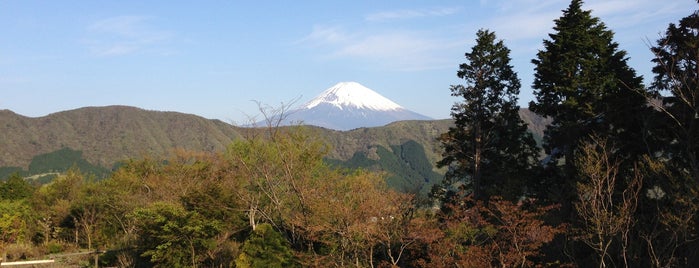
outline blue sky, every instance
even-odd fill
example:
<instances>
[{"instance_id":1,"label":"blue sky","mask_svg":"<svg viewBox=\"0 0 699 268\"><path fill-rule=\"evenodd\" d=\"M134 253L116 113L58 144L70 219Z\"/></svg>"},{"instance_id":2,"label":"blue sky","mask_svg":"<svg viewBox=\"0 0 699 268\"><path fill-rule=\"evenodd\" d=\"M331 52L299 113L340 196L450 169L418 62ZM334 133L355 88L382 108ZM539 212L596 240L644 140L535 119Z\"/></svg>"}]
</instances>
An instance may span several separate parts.
<instances>
[{"instance_id":1,"label":"blue sky","mask_svg":"<svg viewBox=\"0 0 699 268\"><path fill-rule=\"evenodd\" d=\"M357 81L409 109L437 119L448 118L451 106L457 99L450 96L449 85L462 83L455 74L465 52L473 46L476 31L482 28L494 31L511 50L512 63L522 81L520 102L524 107L532 98L533 66L530 62L569 1L563 0L402 1L60 1L0 0L0 108L33 117L86 106L127 105L146 109L184 112L244 125L252 117L259 118L256 101L272 106L301 105L338 81ZM631 66L648 81L652 78L649 46L670 23L690 14L698 7L695 0L589 0L583 5L615 32L615 41L629 54Z\"/></svg>"}]
</instances>

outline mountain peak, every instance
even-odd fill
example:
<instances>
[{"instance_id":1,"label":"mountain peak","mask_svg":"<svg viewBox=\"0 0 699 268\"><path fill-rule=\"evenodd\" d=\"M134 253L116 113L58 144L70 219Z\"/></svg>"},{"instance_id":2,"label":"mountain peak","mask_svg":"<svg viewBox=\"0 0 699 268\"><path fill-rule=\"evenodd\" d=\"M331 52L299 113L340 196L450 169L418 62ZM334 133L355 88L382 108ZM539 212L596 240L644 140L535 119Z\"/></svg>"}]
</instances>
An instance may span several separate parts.
<instances>
[{"instance_id":1,"label":"mountain peak","mask_svg":"<svg viewBox=\"0 0 699 268\"><path fill-rule=\"evenodd\" d=\"M304 105L302 109L311 109L323 103L329 104L342 110L344 108L367 109L379 111L389 111L403 109L401 106L370 89L356 82L340 82L321 93L321 94Z\"/></svg>"}]
</instances>

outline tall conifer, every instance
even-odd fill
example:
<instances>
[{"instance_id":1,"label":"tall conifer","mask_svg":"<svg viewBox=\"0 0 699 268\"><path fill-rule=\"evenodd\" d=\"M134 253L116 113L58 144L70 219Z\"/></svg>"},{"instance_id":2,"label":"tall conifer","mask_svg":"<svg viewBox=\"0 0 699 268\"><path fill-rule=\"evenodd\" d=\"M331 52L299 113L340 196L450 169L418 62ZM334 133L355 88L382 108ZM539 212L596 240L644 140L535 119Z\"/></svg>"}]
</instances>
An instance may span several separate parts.
<instances>
[{"instance_id":1,"label":"tall conifer","mask_svg":"<svg viewBox=\"0 0 699 268\"><path fill-rule=\"evenodd\" d=\"M592 16L590 11L582 11L582 0L573 0L560 18L555 20L554 33L549 34L549 39L544 41L544 47L531 62L535 64L535 78L533 84L536 101L530 103L530 109L540 115L552 118L552 122L545 132L544 148L549 155L548 165L554 170L558 170L558 160L563 159L565 164L560 174L569 181L577 175L574 158L581 141L590 137L592 133L605 137L619 149L617 156L627 159L636 157L646 151L644 125L645 116L649 110L644 97L637 90L643 90L642 77L636 75L635 71L627 65L626 52L618 48L618 44L613 41L613 33L597 18ZM567 185L568 190L572 189L571 185Z\"/></svg>"},{"instance_id":2,"label":"tall conifer","mask_svg":"<svg viewBox=\"0 0 699 268\"><path fill-rule=\"evenodd\" d=\"M477 34L476 44L471 51L465 54L466 62L460 65L457 76L465 80L465 85L451 85L451 96L463 98L453 105L451 114L455 122L455 126L441 136L440 140L444 149L443 158L437 165L449 167L444 180L448 185L460 182L465 189L479 199L484 199L491 195L503 195L510 198L516 198L522 194L522 188L527 173L535 163L537 154L536 145L524 122L519 118L517 101L520 88L520 81L510 64L509 50L501 40L497 41L495 33L481 29Z\"/></svg>"}]
</instances>

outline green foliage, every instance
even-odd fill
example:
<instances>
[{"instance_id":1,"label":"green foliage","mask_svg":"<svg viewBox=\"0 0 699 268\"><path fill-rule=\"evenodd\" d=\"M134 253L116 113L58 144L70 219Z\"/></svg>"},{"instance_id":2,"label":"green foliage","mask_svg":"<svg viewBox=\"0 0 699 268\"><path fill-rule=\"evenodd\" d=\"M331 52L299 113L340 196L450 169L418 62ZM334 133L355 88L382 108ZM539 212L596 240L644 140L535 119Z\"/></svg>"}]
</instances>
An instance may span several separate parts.
<instances>
[{"instance_id":1,"label":"green foliage","mask_svg":"<svg viewBox=\"0 0 699 268\"><path fill-rule=\"evenodd\" d=\"M236 267L246 268L253 267L257 268L276 267L301 267L295 258L287 240L269 224L259 224L256 228L250 235L243 245L241 252L235 262Z\"/></svg>"},{"instance_id":2,"label":"green foliage","mask_svg":"<svg viewBox=\"0 0 699 268\"><path fill-rule=\"evenodd\" d=\"M181 202L186 210L191 211L196 211L200 213L203 218L220 221L228 230L234 230L242 226L246 226L246 219L244 214L240 210L232 209L240 206L240 202L234 192L225 189L222 185L212 184L193 191L181 197Z\"/></svg>"},{"instance_id":3,"label":"green foliage","mask_svg":"<svg viewBox=\"0 0 699 268\"><path fill-rule=\"evenodd\" d=\"M15 173L9 177L6 181L0 182L0 200L19 200L31 197L34 191L34 187L30 184L23 178L17 173Z\"/></svg>"},{"instance_id":4,"label":"green foliage","mask_svg":"<svg viewBox=\"0 0 699 268\"><path fill-rule=\"evenodd\" d=\"M26 173L21 167L0 167L0 180L9 178L11 175L16 174L22 175Z\"/></svg>"},{"instance_id":5,"label":"green foliage","mask_svg":"<svg viewBox=\"0 0 699 268\"><path fill-rule=\"evenodd\" d=\"M334 166L342 167L352 169L358 168L375 171L382 171L388 173L386 180L389 187L403 192L414 193L425 196L434 184L441 182L442 175L433 171L433 165L428 159L424 147L419 143L413 140L409 140L401 144L390 146L390 150L382 146L378 145L371 147L369 153L363 152L356 152L350 160L344 161L333 159L326 159L326 162ZM375 156L368 155L373 153Z\"/></svg>"},{"instance_id":6,"label":"green foliage","mask_svg":"<svg viewBox=\"0 0 699 268\"><path fill-rule=\"evenodd\" d=\"M32 214L33 212L29 204L26 200L0 200L0 245L8 243L25 242L29 233L28 225L32 222L33 219Z\"/></svg>"},{"instance_id":7,"label":"green foliage","mask_svg":"<svg viewBox=\"0 0 699 268\"><path fill-rule=\"evenodd\" d=\"M215 247L213 238L221 230L219 221L204 218L199 213L186 211L178 206L166 203L155 203L148 207L137 209L130 215L136 222L139 232L139 249L144 257L149 257L152 264L156 267L194 267L206 258L206 251Z\"/></svg>"},{"instance_id":8,"label":"green foliage","mask_svg":"<svg viewBox=\"0 0 699 268\"><path fill-rule=\"evenodd\" d=\"M76 167L84 173L91 174L101 177L105 176L109 172L105 168L91 164L83 158L82 151L73 150L69 148L62 148L62 149L52 152L35 156L29 165L28 174L39 174L53 172L64 172L74 166Z\"/></svg>"},{"instance_id":9,"label":"green foliage","mask_svg":"<svg viewBox=\"0 0 699 268\"><path fill-rule=\"evenodd\" d=\"M545 132L544 147L550 158L549 164L555 165L557 159L565 158L565 178L575 178L574 156L580 142L593 133L606 136L618 146L620 154L632 156L645 152L644 141L645 133L643 121L650 110L646 105L646 99L637 91L643 91L642 80L627 64L626 52L618 49L619 45L613 41L613 33L597 18L592 16L590 11L582 11L582 0L573 0L560 18L555 20L554 33L549 34L551 40L544 40L544 47L531 62L536 65L533 85L536 102L531 102L529 106L531 110L542 116L551 117L553 121Z\"/></svg>"},{"instance_id":10,"label":"green foliage","mask_svg":"<svg viewBox=\"0 0 699 268\"><path fill-rule=\"evenodd\" d=\"M32 159L27 170L17 167L0 167L0 178L4 178L16 173L40 184L45 184L50 182L60 174L65 172L72 168L77 169L84 173L93 175L99 178L107 177L110 171L103 167L89 163L86 159L83 158L82 151L73 150L69 148L61 148L63 149L44 154L35 155Z\"/></svg>"},{"instance_id":11,"label":"green foliage","mask_svg":"<svg viewBox=\"0 0 699 268\"><path fill-rule=\"evenodd\" d=\"M50 183L39 188L35 193L32 202L32 207L36 214L38 226L36 231L38 236L37 239L43 244L47 244L53 239L69 241L78 241L73 231L77 226L74 220L71 216L71 211L74 204L80 197L81 188L85 185L85 176L74 168L67 171L66 174L58 176Z\"/></svg>"}]
</instances>

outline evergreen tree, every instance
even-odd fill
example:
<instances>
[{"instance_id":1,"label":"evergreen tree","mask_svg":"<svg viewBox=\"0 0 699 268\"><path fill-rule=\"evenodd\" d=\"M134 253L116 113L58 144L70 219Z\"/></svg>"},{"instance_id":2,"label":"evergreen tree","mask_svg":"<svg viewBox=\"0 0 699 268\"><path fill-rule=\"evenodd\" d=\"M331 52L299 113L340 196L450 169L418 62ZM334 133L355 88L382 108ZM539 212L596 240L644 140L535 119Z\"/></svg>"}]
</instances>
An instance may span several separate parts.
<instances>
[{"instance_id":1,"label":"evergreen tree","mask_svg":"<svg viewBox=\"0 0 699 268\"><path fill-rule=\"evenodd\" d=\"M510 64L509 50L501 40L497 41L495 33L481 29L477 33L476 45L465 55L467 62L460 65L457 76L465 80L466 85L451 85L451 96L463 98L461 102L454 104L451 114L455 122L455 126L451 128L439 138L444 149L443 159L437 163L440 167L449 166L444 183L451 185L459 182L478 199L486 199L488 195L503 195L509 198L516 198L522 195L522 183L537 157L537 149L534 141L525 124L519 116L517 102L520 86L520 81Z\"/></svg>"},{"instance_id":2,"label":"evergreen tree","mask_svg":"<svg viewBox=\"0 0 699 268\"><path fill-rule=\"evenodd\" d=\"M668 130L665 144L670 149L665 151L669 157L672 157L674 162L691 172L690 176L699 183L699 115L699 59L699 10L680 20L679 25L670 24L665 35L657 41L657 45L651 49L656 56L652 61L656 64L653 70L655 76L651 88L657 91L669 92L671 95L665 98L661 110L663 121L669 124L663 129Z\"/></svg>"},{"instance_id":3,"label":"evergreen tree","mask_svg":"<svg viewBox=\"0 0 699 268\"><path fill-rule=\"evenodd\" d=\"M546 162L551 169L559 171L558 160L564 159L563 173L557 173L567 179L565 183L556 182L552 184L563 186L561 194L566 195L572 193L573 180L577 175L574 158L581 142L594 134L605 137L620 150L616 154L624 159L632 158L646 152L644 125L644 117L648 112L645 99L638 91L643 90L642 77L636 75L635 71L627 65L626 52L618 49L618 44L613 41L613 33L589 11L582 11L582 0L573 0L560 18L555 20L554 33L549 34L550 40L544 40L544 47L531 62L536 65L533 85L536 102L530 102L530 109L540 115L552 118L552 122L545 132L544 140L544 148L549 156Z\"/></svg>"},{"instance_id":4,"label":"evergreen tree","mask_svg":"<svg viewBox=\"0 0 699 268\"><path fill-rule=\"evenodd\" d=\"M656 105L657 111L659 138L658 147L662 157L648 167L651 175L647 181L648 187L646 197L640 207L642 212L636 218L639 222L639 233L644 238L650 261L654 266L677 267L689 267L691 263L695 263L699 254L699 229L699 152L699 11L695 10L692 14L681 19L678 24L670 23L666 32L651 49L655 55L653 72L655 76L651 88L657 93L664 93L662 105Z\"/></svg>"}]
</instances>

